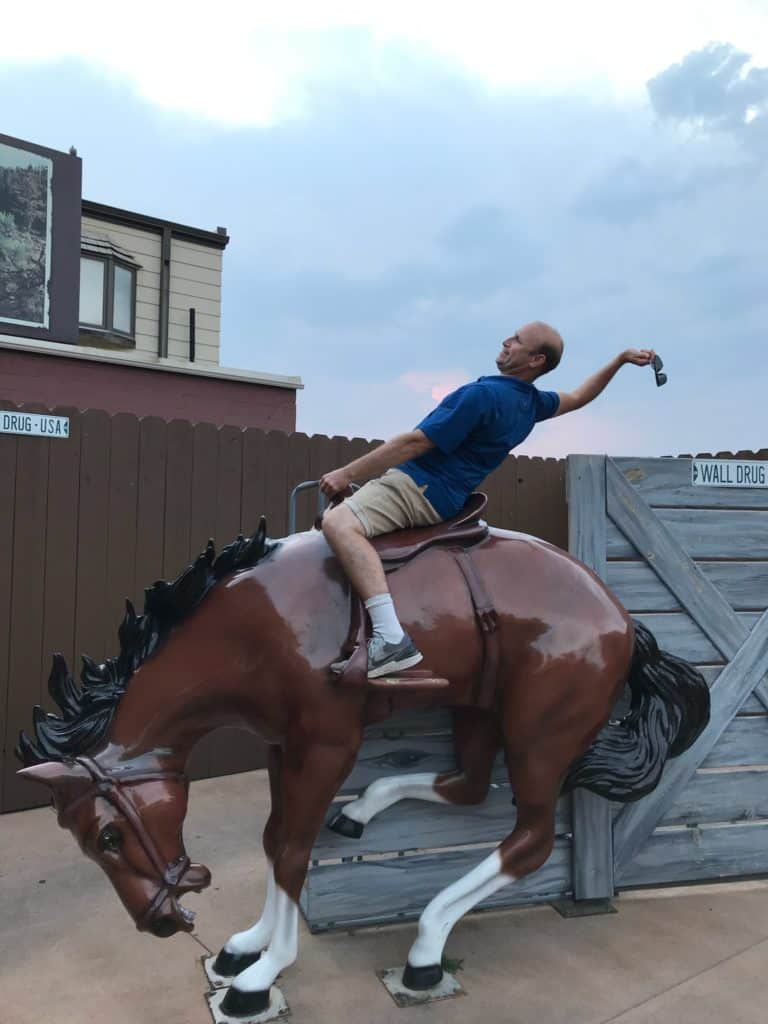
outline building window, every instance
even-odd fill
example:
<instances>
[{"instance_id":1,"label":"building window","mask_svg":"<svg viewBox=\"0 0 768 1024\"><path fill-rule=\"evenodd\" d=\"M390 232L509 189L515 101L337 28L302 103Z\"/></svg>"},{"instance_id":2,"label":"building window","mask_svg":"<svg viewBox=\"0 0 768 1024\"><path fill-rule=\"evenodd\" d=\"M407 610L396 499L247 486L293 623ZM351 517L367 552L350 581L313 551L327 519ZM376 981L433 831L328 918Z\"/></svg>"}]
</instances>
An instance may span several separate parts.
<instances>
[{"instance_id":1,"label":"building window","mask_svg":"<svg viewBox=\"0 0 768 1024\"><path fill-rule=\"evenodd\" d=\"M106 329L106 277L107 261L102 259L85 257L81 257L79 323L85 325Z\"/></svg>"},{"instance_id":2,"label":"building window","mask_svg":"<svg viewBox=\"0 0 768 1024\"><path fill-rule=\"evenodd\" d=\"M96 333L105 339L124 344L133 342L135 330L136 283L137 267L122 262L111 256L98 256L86 254L81 256L79 323L84 333Z\"/></svg>"}]
</instances>

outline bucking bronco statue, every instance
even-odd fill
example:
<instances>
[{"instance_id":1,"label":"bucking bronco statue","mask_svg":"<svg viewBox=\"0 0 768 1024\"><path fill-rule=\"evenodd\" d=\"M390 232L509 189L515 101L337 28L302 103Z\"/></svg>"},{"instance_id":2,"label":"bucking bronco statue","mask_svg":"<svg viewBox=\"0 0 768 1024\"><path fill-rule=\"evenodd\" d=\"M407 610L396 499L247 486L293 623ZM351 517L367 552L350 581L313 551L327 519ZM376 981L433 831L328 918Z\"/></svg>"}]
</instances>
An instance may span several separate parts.
<instances>
[{"instance_id":1,"label":"bucking bronco statue","mask_svg":"<svg viewBox=\"0 0 768 1024\"><path fill-rule=\"evenodd\" d=\"M693 744L708 720L709 697L705 681L688 663L658 650L652 635L630 617L597 576L569 554L531 536L486 527L478 521L479 502L470 513L438 526L388 536L391 591L404 626L422 651L432 677L389 688L386 678L349 686L328 670L342 649L364 648L364 616L321 531L313 530L270 543L263 519L252 539L239 538L216 558L212 545L173 583L157 583L147 591L144 613L138 617L130 605L119 631L120 654L99 665L85 658L81 687L74 683L61 656L55 656L49 687L61 715L34 709L35 739L22 735L18 752L26 765L21 774L50 786L61 825L70 829L85 853L103 868L138 928L163 938L193 928L193 917L179 899L210 884L209 870L190 861L181 838L188 796L187 758L198 739L220 726L242 726L267 742L272 807L262 836L270 871L266 905L257 924L230 937L219 954L214 969L233 980L221 1009L230 1016L251 1016L268 1008L270 985L297 957L298 902L313 845L335 795L355 762L365 724L386 718L396 706L451 706L457 761L455 771L378 780L331 824L344 835L360 835L366 822L403 797L455 804L479 804L488 792L494 759L502 748L518 811L514 829L495 851L433 899L422 914L403 980L411 989L427 989L440 981L443 946L456 921L480 901L542 867L553 849L556 803L561 793L580 785L611 800L632 801L654 789L666 760ZM631 691L631 708L621 721L608 721L625 684Z\"/></svg>"}]
</instances>

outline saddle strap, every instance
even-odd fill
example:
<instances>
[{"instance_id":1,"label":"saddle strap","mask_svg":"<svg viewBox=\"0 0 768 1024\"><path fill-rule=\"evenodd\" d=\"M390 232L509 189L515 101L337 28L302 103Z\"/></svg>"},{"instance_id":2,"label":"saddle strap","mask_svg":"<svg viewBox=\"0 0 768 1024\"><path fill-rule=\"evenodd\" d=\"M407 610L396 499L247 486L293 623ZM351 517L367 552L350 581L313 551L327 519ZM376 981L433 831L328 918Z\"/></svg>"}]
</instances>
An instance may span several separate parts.
<instances>
[{"instance_id":1,"label":"saddle strap","mask_svg":"<svg viewBox=\"0 0 768 1024\"><path fill-rule=\"evenodd\" d=\"M482 668L475 694L476 707L489 708L493 705L499 662L498 614L489 596L469 550L463 549L453 553L458 566L467 584L480 629L483 643L483 657Z\"/></svg>"},{"instance_id":2,"label":"saddle strap","mask_svg":"<svg viewBox=\"0 0 768 1024\"><path fill-rule=\"evenodd\" d=\"M364 628L366 615L363 603L356 591L350 586L350 603L351 609L349 629L341 650L342 656L348 658L352 655L360 644L362 635L363 647L365 643L365 633Z\"/></svg>"},{"instance_id":3,"label":"saddle strap","mask_svg":"<svg viewBox=\"0 0 768 1024\"><path fill-rule=\"evenodd\" d=\"M339 686L355 688L359 691L365 690L368 680L368 655L366 630L367 622L367 615L362 601L352 588L350 592L351 607L350 628L346 639L341 649L343 657L348 659L347 664L338 678Z\"/></svg>"}]
</instances>

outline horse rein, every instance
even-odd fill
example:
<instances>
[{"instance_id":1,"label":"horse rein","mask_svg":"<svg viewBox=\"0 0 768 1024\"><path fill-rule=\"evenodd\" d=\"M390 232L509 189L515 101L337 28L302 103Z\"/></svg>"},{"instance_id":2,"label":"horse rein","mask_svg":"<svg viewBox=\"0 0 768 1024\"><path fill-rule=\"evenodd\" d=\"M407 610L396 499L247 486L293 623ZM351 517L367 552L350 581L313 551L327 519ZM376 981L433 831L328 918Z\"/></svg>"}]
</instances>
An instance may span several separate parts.
<instances>
[{"instance_id":1,"label":"horse rein","mask_svg":"<svg viewBox=\"0 0 768 1024\"><path fill-rule=\"evenodd\" d=\"M185 854L172 863L164 861L152 837L147 831L141 818L133 803L121 789L120 782L128 783L167 780L178 781L188 785L189 778L184 772L162 771L127 771L116 776L106 771L93 758L77 757L73 761L87 770L94 784L84 793L78 796L59 812L60 822L72 813L79 804L92 797L101 796L114 806L127 820L157 874L151 879L159 884L159 890L137 922L139 930L149 921L171 891L175 889L190 865L189 857Z\"/></svg>"}]
</instances>

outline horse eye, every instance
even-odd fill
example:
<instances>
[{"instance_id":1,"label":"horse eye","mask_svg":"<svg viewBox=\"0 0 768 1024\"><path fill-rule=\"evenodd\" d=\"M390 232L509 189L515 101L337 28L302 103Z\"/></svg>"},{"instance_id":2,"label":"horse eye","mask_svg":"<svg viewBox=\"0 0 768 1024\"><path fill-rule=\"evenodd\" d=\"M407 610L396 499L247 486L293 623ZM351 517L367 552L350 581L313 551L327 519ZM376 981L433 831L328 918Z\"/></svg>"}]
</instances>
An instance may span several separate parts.
<instances>
[{"instance_id":1,"label":"horse eye","mask_svg":"<svg viewBox=\"0 0 768 1024\"><path fill-rule=\"evenodd\" d=\"M114 825L106 825L100 832L98 836L97 843L99 849L104 852L118 852L122 844L122 835L119 829Z\"/></svg>"}]
</instances>

